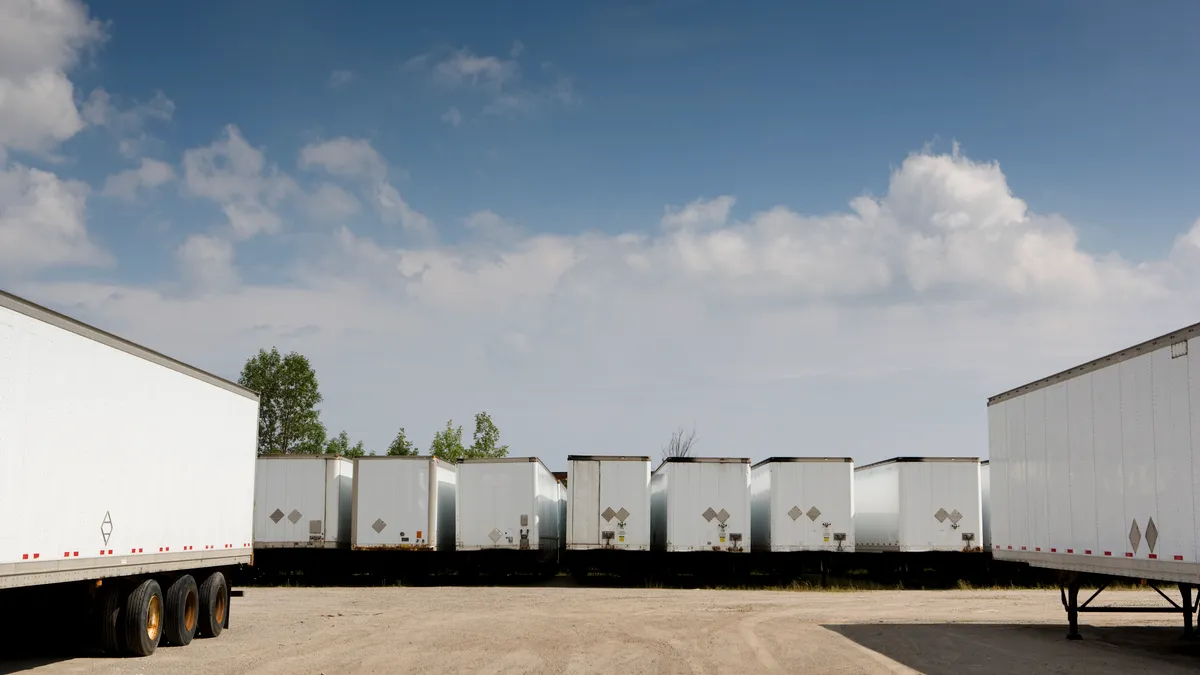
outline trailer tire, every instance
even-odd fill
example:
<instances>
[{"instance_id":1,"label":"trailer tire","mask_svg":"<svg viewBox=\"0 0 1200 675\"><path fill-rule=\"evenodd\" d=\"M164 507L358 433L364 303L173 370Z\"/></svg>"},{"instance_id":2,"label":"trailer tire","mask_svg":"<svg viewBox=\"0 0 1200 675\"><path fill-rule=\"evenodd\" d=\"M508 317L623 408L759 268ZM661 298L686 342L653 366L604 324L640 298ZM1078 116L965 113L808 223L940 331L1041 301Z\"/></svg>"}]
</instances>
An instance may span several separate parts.
<instances>
[{"instance_id":1,"label":"trailer tire","mask_svg":"<svg viewBox=\"0 0 1200 675\"><path fill-rule=\"evenodd\" d=\"M121 614L123 598L119 588L114 585L109 585L102 588L97 606L97 615L100 646L103 652L111 656L119 655L123 651L122 636Z\"/></svg>"},{"instance_id":2,"label":"trailer tire","mask_svg":"<svg viewBox=\"0 0 1200 675\"><path fill-rule=\"evenodd\" d=\"M146 579L131 592L126 600L123 614L124 634L124 653L133 656L148 656L154 653L161 640L164 616L164 603L160 585L153 579Z\"/></svg>"},{"instance_id":3,"label":"trailer tire","mask_svg":"<svg viewBox=\"0 0 1200 675\"><path fill-rule=\"evenodd\" d=\"M185 646L191 642L197 631L200 621L200 610L199 591L195 579L190 575L183 575L172 583L166 592L165 637L168 644L179 646Z\"/></svg>"},{"instance_id":4,"label":"trailer tire","mask_svg":"<svg viewBox=\"0 0 1200 675\"><path fill-rule=\"evenodd\" d=\"M229 606L229 596L228 587L224 575L220 572L213 572L199 587L200 616L198 636L208 638L214 638L220 635L224 626Z\"/></svg>"}]
</instances>

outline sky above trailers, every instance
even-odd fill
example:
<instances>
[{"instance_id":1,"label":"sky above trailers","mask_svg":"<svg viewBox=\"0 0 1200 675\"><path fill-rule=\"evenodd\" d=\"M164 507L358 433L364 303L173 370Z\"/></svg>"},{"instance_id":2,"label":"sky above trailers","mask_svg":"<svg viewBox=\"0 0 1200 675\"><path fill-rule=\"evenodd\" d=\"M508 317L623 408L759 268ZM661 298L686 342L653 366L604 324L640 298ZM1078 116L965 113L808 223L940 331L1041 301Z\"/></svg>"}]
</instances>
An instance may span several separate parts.
<instances>
[{"instance_id":1,"label":"sky above trailers","mask_svg":"<svg viewBox=\"0 0 1200 675\"><path fill-rule=\"evenodd\" d=\"M987 455L986 396L1196 321L1200 314L1200 80L1200 6L1183 1L1159 3L1154 12L1118 2L1016 2L970 10L957 3L737 4L676 0L647 3L338 3L220 0L193 6L135 1L16 0L0 4L0 286L231 379L254 350L273 345L309 355L321 379L324 422L381 452L401 425L422 449L449 417L471 430L471 415L487 409L516 455L537 455L560 470L567 454L656 454L677 426L697 429L697 453L710 456L847 455L862 463L899 455Z\"/></svg>"}]
</instances>

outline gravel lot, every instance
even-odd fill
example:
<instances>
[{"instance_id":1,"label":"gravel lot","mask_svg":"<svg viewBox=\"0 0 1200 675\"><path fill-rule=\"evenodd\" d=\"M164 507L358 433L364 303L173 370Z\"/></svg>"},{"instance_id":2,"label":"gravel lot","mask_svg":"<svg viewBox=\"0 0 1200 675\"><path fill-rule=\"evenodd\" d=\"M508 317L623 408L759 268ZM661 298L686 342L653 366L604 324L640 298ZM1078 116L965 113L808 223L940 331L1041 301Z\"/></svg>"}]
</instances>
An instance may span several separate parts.
<instances>
[{"instance_id":1,"label":"gravel lot","mask_svg":"<svg viewBox=\"0 0 1200 675\"><path fill-rule=\"evenodd\" d=\"M103 659L52 655L0 663L0 673L26 669L39 673L279 673L745 673L1021 673L1195 673L1200 666L1200 643L1180 641L1180 618L1173 615L1085 614L1084 642L1065 641L1065 617L1054 591L931 591L803 592L582 588L557 586L537 587L349 588L249 588L233 601L232 628L216 640L197 641L185 648L162 648L148 659ZM1163 601L1151 592L1118 591L1100 596L1110 604L1158 604Z\"/></svg>"}]
</instances>

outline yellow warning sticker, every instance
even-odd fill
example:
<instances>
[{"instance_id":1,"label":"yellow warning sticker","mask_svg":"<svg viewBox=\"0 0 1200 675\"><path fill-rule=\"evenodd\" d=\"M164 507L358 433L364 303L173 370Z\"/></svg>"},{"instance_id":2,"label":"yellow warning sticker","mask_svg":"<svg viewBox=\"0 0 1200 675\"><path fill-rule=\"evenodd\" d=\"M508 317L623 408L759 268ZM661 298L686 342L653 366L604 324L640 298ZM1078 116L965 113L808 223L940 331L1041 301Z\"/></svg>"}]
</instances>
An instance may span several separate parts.
<instances>
[{"instance_id":1,"label":"yellow warning sticker","mask_svg":"<svg viewBox=\"0 0 1200 675\"><path fill-rule=\"evenodd\" d=\"M824 537L824 542L828 543L830 540L831 539L827 536Z\"/></svg>"},{"instance_id":2,"label":"yellow warning sticker","mask_svg":"<svg viewBox=\"0 0 1200 675\"><path fill-rule=\"evenodd\" d=\"M622 542L624 541L624 536L622 535L620 536L619 537L619 541Z\"/></svg>"},{"instance_id":3,"label":"yellow warning sticker","mask_svg":"<svg viewBox=\"0 0 1200 675\"><path fill-rule=\"evenodd\" d=\"M725 541L725 537L723 536L721 537L720 538L720 543L724 543Z\"/></svg>"}]
</instances>

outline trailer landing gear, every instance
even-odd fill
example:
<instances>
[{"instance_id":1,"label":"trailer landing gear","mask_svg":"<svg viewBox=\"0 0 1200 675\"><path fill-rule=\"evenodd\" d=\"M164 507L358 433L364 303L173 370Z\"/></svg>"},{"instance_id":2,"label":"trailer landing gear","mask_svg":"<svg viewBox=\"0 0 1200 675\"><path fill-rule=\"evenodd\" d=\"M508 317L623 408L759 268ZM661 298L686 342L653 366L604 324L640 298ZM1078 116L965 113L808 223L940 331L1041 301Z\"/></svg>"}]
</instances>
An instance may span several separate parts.
<instances>
[{"instance_id":1,"label":"trailer landing gear","mask_svg":"<svg viewBox=\"0 0 1200 675\"><path fill-rule=\"evenodd\" d=\"M1182 604L1177 603L1169 597L1154 583L1148 584L1169 603L1170 607L1133 607L1091 606L1091 602L1108 587L1110 580L1102 580L1096 591L1081 604L1077 601L1082 579L1077 575L1068 575L1060 580L1060 597L1068 616L1069 629L1066 638L1070 640L1082 640L1078 627L1078 613L1085 612L1125 613L1182 613L1184 628L1183 639L1195 639L1193 616L1200 607L1200 595L1193 601L1192 597L1193 585L1182 583L1178 585L1180 592Z\"/></svg>"}]
</instances>

